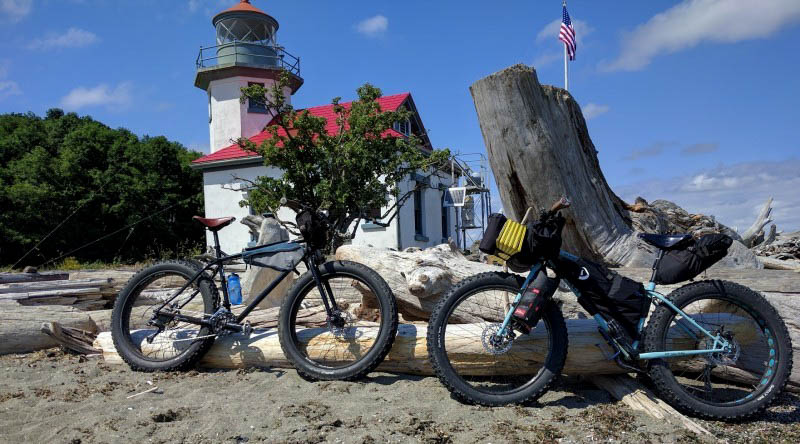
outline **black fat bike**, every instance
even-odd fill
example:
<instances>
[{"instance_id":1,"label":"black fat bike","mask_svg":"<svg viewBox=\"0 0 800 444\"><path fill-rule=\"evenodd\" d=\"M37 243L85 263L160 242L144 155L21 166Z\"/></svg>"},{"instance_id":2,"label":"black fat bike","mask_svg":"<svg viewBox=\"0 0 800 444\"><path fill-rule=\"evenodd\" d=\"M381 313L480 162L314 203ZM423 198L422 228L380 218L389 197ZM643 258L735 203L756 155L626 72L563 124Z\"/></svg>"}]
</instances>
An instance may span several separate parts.
<instances>
[{"instance_id":1,"label":"black fat bike","mask_svg":"<svg viewBox=\"0 0 800 444\"><path fill-rule=\"evenodd\" d=\"M296 278L281 305L277 325L280 344L285 355L294 365L300 375L308 379L358 379L374 369L388 353L396 335L398 318L395 299L388 285L376 272L361 264L347 261L325 261L319 249L326 241L326 216L293 203L303 240L280 242L246 249L237 254L225 255L220 248L218 231L234 221L232 217L210 219L194 217L213 234L215 257L206 264L193 260L168 261L154 264L134 275L117 297L112 315L112 338L119 355L132 369L140 371L164 371L184 369L196 363L209 350L216 337L236 332L246 337L255 334L246 318L291 273L299 274L295 266L304 263L308 271ZM279 275L244 307L231 307L224 264L239 259L252 266L264 266L279 270Z\"/></svg>"},{"instance_id":2,"label":"black fat bike","mask_svg":"<svg viewBox=\"0 0 800 444\"><path fill-rule=\"evenodd\" d=\"M644 285L560 250L560 230L554 253L534 260L527 277L505 272L482 273L463 280L451 289L433 311L427 334L429 357L438 377L456 398L465 402L491 406L533 401L547 391L564 368L568 346L567 324L558 303L552 296L558 286L565 284L577 297L577 302L593 316L604 343L594 344L605 349L606 359L628 371L648 375L660 397L678 409L692 415L713 419L736 420L751 416L766 408L784 387L792 368L792 345L786 325L775 309L761 294L736 283L718 280L704 280L686 284L665 296L655 291L659 264L694 241L690 235L639 235L659 250L650 281ZM564 198L538 221L545 224L570 203ZM569 328L583 329L574 333L587 337L585 321L574 321ZM579 365L581 354L571 357ZM546 268L557 278L547 278ZM619 320L630 320L623 326Z\"/></svg>"}]
</instances>

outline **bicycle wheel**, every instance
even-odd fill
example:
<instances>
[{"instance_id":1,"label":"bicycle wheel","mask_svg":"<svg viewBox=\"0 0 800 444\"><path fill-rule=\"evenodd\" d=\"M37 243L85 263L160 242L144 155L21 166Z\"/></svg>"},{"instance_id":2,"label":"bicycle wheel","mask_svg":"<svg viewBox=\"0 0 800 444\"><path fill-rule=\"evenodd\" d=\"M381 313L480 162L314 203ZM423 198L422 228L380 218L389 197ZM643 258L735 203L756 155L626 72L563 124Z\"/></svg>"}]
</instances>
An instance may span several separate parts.
<instances>
[{"instance_id":1,"label":"bicycle wheel","mask_svg":"<svg viewBox=\"0 0 800 444\"><path fill-rule=\"evenodd\" d=\"M568 340L565 322L558 306L554 303L547 304L539 324L528 335L515 331L516 337L497 339L496 335L511 304L525 281L521 276L505 273L491 272L476 275L462 281L453 288L438 305L432 314L427 336L429 358L438 377L456 398L462 401L490 406L529 402L537 398L546 391L560 374L566 358Z\"/></svg>"},{"instance_id":2,"label":"bicycle wheel","mask_svg":"<svg viewBox=\"0 0 800 444\"><path fill-rule=\"evenodd\" d=\"M134 371L163 371L181 369L191 366L206 352L215 339L208 328L175 320L168 315L169 310L179 310L182 314L203 318L214 313L218 305L218 294L213 282L206 274L197 280L169 304L161 316L155 317L154 313L163 303L189 281L199 270L198 264L185 261L171 261L153 265L141 271L132 277L117 297L112 314L111 324L112 338L117 351L122 358ZM158 324L164 328L158 333Z\"/></svg>"},{"instance_id":3,"label":"bicycle wheel","mask_svg":"<svg viewBox=\"0 0 800 444\"><path fill-rule=\"evenodd\" d=\"M649 373L660 396L674 407L687 413L711 419L741 419L753 415L766 408L785 385L792 366L792 345L786 326L776 311L763 296L741 285L724 281L701 281L684 286L669 294L670 301L713 335L721 334L733 345L729 351L715 354L652 360ZM644 346L646 352L705 349L713 347L713 340L704 335L685 318L661 303L652 315L645 332Z\"/></svg>"},{"instance_id":4,"label":"bicycle wheel","mask_svg":"<svg viewBox=\"0 0 800 444\"><path fill-rule=\"evenodd\" d=\"M324 263L318 267L322 283L333 296L338 308L329 317L313 276L309 270L294 283L280 309L279 322L279 338L284 354L294 365L300 375L310 380L359 379L374 369L385 357L391 347L397 331L398 319L396 304L392 291L384 280L374 271L363 265L346 261Z\"/></svg>"}]
</instances>

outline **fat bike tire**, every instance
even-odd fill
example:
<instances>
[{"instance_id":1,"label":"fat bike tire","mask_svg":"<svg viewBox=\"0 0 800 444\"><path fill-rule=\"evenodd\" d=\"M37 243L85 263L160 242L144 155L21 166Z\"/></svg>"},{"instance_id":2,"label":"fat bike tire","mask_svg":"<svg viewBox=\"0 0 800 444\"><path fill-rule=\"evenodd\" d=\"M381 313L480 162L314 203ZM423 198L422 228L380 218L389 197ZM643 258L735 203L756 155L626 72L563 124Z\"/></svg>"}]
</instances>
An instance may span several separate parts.
<instances>
[{"instance_id":1,"label":"fat bike tire","mask_svg":"<svg viewBox=\"0 0 800 444\"><path fill-rule=\"evenodd\" d=\"M198 339L189 342L179 354L167 358L145 353L141 350L144 343L141 338L133 339L132 334L134 309L140 295L147 285L160 277L169 276L190 280L201 268L197 262L189 261L166 261L154 264L140 271L129 280L117 297L112 311L111 324L112 340L117 352L132 370L146 372L184 370L196 364L213 344L214 338L207 327L196 326ZM196 306L209 316L217 310L219 303L218 291L212 279L206 274L202 274L193 286L186 290L198 292L194 297ZM199 295L201 301L196 300Z\"/></svg>"},{"instance_id":2,"label":"fat bike tire","mask_svg":"<svg viewBox=\"0 0 800 444\"><path fill-rule=\"evenodd\" d=\"M567 328L559 306L553 301L546 305L536 329L546 329L548 337L545 359L541 367L532 378L519 387L500 393L484 388L476 388L470 382L468 376L459 375L449 358L446 350L448 319L462 301L480 292L497 290L510 293L512 299L520 290L524 282L524 278L514 274L498 272L488 272L479 274L463 280L450 290L433 311L427 333L427 344L430 362L437 376L456 399L464 403L488 406L498 406L512 404L526 404L534 401L554 385L560 375L566 359L568 344ZM487 363L486 373L491 374L491 363ZM481 338L475 337L475 341L481 342ZM451 329L459 324L450 324Z\"/></svg>"},{"instance_id":3,"label":"fat bike tire","mask_svg":"<svg viewBox=\"0 0 800 444\"><path fill-rule=\"evenodd\" d=\"M373 270L361 264L348 261L330 261L317 267L321 280L327 282L338 280L357 282L374 296L378 306L375 316L379 323L379 330L375 335L375 339L368 351L351 362L332 365L315 360L307 354L308 350L295 329L298 325L297 318L306 297L319 297L317 285L311 272L307 271L294 282L280 308L278 331L280 343L285 356L294 366L301 377L309 381L322 380L355 380L363 378L380 364L389 352L396 336L398 325L398 315L396 302L392 291L384 279ZM351 329L357 332L361 327L355 325ZM347 341L352 339L343 336L339 341ZM335 296L337 304L345 303Z\"/></svg>"},{"instance_id":4,"label":"fat bike tire","mask_svg":"<svg viewBox=\"0 0 800 444\"><path fill-rule=\"evenodd\" d=\"M792 368L792 344L787 327L775 308L760 294L744 286L732 282L716 280L708 280L688 284L673 291L667 298L675 305L683 310L691 304L706 300L723 300L739 308L753 319L747 325L755 330L754 336L758 336L765 345L764 373L757 377L751 385L757 384L752 393L728 402L714 402L693 394L699 391L687 389L676 377L682 373L677 364L664 359L649 360L649 376L658 395L672 406L686 414L707 419L731 421L740 421L756 415L765 410L785 387ZM645 331L644 348L647 352L665 351L666 338L676 314L664 304L660 304L655 310L649 321ZM741 354L745 354L747 350L743 348Z\"/></svg>"}]
</instances>

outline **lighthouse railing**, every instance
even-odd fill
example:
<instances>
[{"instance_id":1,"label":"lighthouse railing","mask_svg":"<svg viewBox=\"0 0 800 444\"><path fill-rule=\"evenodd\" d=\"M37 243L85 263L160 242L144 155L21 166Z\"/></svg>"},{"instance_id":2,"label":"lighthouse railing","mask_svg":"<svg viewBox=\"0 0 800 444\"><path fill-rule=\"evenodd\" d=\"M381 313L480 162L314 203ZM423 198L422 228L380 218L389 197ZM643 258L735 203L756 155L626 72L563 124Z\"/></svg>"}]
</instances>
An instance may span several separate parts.
<instances>
[{"instance_id":1,"label":"lighthouse railing","mask_svg":"<svg viewBox=\"0 0 800 444\"><path fill-rule=\"evenodd\" d=\"M234 65L268 67L280 67L295 75L300 75L300 59L289 53L281 46L238 41L207 47L201 47L196 62L197 69Z\"/></svg>"}]
</instances>

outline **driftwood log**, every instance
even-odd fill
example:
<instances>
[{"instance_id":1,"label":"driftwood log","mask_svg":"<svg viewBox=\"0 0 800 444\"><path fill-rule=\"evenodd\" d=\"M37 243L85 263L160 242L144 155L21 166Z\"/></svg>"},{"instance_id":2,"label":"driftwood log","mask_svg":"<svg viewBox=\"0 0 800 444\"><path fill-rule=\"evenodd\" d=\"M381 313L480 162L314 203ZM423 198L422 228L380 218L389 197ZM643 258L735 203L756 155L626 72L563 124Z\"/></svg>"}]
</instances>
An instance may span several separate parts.
<instances>
[{"instance_id":1,"label":"driftwood log","mask_svg":"<svg viewBox=\"0 0 800 444\"><path fill-rule=\"evenodd\" d=\"M530 370L540 368L546 351L542 345L545 339L545 329L535 329L531 334L518 337L508 354L492 355L485 351L479 339L483 329L482 324L453 324L448 327L446 340L455 368L463 375L502 375L529 374ZM250 337L234 334L217 338L207 355L202 358L200 365L213 368L235 368L251 366L265 366L283 368L292 367L282 353L276 330L256 330ZM595 375L628 373L607 358L608 350L593 320L568 320L569 344L568 354L563 373L571 375ZM378 369L383 371L427 375L434 374L429 364L426 338L427 324L401 324L392 350ZM356 337L345 340L332 336L326 328L307 328L297 333L300 340L306 343L311 357L317 359L326 358L328 364L334 365L340 357L350 359L366 350L372 344L378 328L365 321L358 327ZM101 350L107 362L121 363L109 332L98 334L93 346ZM184 340L173 344L168 337L149 345L142 340L151 330L142 330L140 334L134 334L146 355L149 350L162 352L165 346L177 348L187 345ZM726 367L727 374L734 373L734 379L741 382L750 382L755 379L747 370L750 361L742 360L735 367ZM678 368L689 371L700 371L702 366L697 357L673 363ZM800 387L800 380L791 380L793 387ZM740 343L745 351L748 343L743 339ZM673 342L674 349L682 348L680 343ZM736 331L736 324L735 319L731 327ZM687 341L686 348L695 346Z\"/></svg>"},{"instance_id":2,"label":"driftwood log","mask_svg":"<svg viewBox=\"0 0 800 444\"><path fill-rule=\"evenodd\" d=\"M674 409L664 401L658 398L649 390L633 379L626 375L616 376L594 376L589 378L590 381L616 398L634 410L642 412L658 420L667 422L673 425L685 428L700 435L710 437L714 435L703 427Z\"/></svg>"},{"instance_id":3,"label":"driftwood log","mask_svg":"<svg viewBox=\"0 0 800 444\"><path fill-rule=\"evenodd\" d=\"M257 330L248 338L238 335L229 335L218 338L206 356L201 360L200 365L213 368L236 368L250 366L266 366L291 369L291 364L285 359L280 346L276 330ZM570 320L567 325L570 332L570 350L564 372L568 374L612 374L627 372L605 358L602 351L595 345L602 341L593 320ZM427 375L434 374L428 360L426 340L427 323L401 324L395 341L389 354L377 370L383 371ZM541 365L541 356L525 349L525 343L538 340L540 333L535 334L514 344L518 351L510 353L514 359L498 359L494 368L486 365L487 356L479 342L471 341L460 346L459 351L465 358L456 366L467 373L483 374L490 368L494 374L526 372L525 365L519 364ZM115 350L109 332L99 333L93 347L103 350L105 360L114 363L122 362ZM327 344L321 348L328 350L329 342L334 340L324 328L311 328L303 337L313 344ZM340 354L353 352L354 348L351 342L341 342ZM358 339L368 344L372 335L367 327L365 334Z\"/></svg>"},{"instance_id":4,"label":"driftwood log","mask_svg":"<svg viewBox=\"0 0 800 444\"><path fill-rule=\"evenodd\" d=\"M24 353L60 345L59 341L43 332L41 328L43 323L57 321L61 326L74 328L96 333L100 330L91 312L80 311L73 308L61 306L41 306L31 307L21 306L13 302L1 302L0 307L0 355L11 353ZM110 318L110 310L106 310Z\"/></svg>"},{"instance_id":5,"label":"driftwood log","mask_svg":"<svg viewBox=\"0 0 800 444\"><path fill-rule=\"evenodd\" d=\"M753 247L764 241L764 227L772 221L770 217L772 210L772 203L773 199L770 197L765 204L756 220L742 235L742 243L748 247Z\"/></svg>"}]
</instances>

